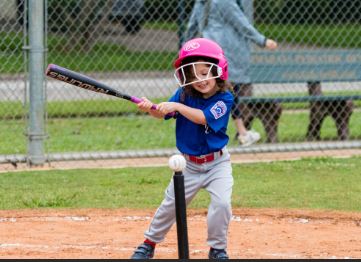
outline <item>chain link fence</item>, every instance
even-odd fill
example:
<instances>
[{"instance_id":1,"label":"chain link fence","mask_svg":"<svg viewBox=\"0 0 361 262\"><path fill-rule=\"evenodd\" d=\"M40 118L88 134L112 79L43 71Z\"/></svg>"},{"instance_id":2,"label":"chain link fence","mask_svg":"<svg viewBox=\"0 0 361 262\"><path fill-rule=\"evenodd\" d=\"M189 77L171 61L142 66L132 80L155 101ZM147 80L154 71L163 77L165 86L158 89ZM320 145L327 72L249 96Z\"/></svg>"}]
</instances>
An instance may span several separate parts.
<instances>
[{"instance_id":1,"label":"chain link fence","mask_svg":"<svg viewBox=\"0 0 361 262\"><path fill-rule=\"evenodd\" d=\"M229 123L230 151L236 153L252 153L303 150L348 149L361 147L361 102L361 53L360 0L245 0L238 1L249 19L262 34L277 41L280 47L275 51L267 51L254 45L250 73L253 85L243 90L239 106L244 115L246 126L260 132L262 138L258 144L242 148L235 138L236 132L233 122ZM123 92L140 97L145 96L155 102L165 101L178 88L173 76L172 63L176 56L185 31L195 1L155 0L49 0L44 2L45 58L44 65L51 63L83 73ZM85 90L57 81L46 79L45 99L46 111L45 149L47 161L117 158L149 156L165 156L175 153L174 121L159 121L139 112L134 104L115 98ZM27 84L29 15L27 11L30 0L2 0L0 4L1 35L0 42L1 59L0 68L0 117L2 122L0 136L2 162L21 162L27 159L27 118L29 114Z\"/></svg>"},{"instance_id":2,"label":"chain link fence","mask_svg":"<svg viewBox=\"0 0 361 262\"><path fill-rule=\"evenodd\" d=\"M27 62L25 54L27 45L27 35L26 28L22 25L26 19L26 10L18 8L16 1L5 0L0 2L0 95L0 150L2 155L8 155L11 160L19 154L25 154L27 150L26 127L27 127L26 114L28 110L27 95L27 73Z\"/></svg>"}]
</instances>

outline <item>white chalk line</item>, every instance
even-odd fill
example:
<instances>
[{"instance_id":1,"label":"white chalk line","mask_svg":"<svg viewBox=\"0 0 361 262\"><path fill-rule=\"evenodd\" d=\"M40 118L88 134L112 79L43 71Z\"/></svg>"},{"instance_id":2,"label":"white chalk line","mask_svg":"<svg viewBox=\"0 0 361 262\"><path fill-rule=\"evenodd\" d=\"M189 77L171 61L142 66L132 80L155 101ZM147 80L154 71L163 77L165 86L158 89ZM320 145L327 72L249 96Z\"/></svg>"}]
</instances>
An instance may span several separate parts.
<instances>
[{"instance_id":1,"label":"white chalk line","mask_svg":"<svg viewBox=\"0 0 361 262\"><path fill-rule=\"evenodd\" d=\"M94 217L88 216L32 216L30 217L0 217L0 223L32 222L60 222L64 221L77 222L82 222L109 221L114 222L145 221L149 221L153 218L150 216L93 216ZM290 218L278 218L260 219L256 217L242 216L237 216L233 215L231 218L232 222L244 223L271 224L273 220L283 220L290 224L311 224L309 223L318 224L324 224L331 223L332 219L314 219L298 217ZM195 216L188 217L187 220L192 221L206 221L207 217L199 215L193 215Z\"/></svg>"},{"instance_id":2,"label":"white chalk line","mask_svg":"<svg viewBox=\"0 0 361 262\"><path fill-rule=\"evenodd\" d=\"M105 250L118 251L123 252L134 251L135 247L115 247L100 245L76 245L72 244L52 245L36 244L16 243L0 243L0 249L30 249L34 251L42 251L47 250L45 251L55 250L53 251L68 249L68 248L84 250L96 249ZM172 248L168 248L160 247L158 249L157 247L157 252L166 253L172 253L176 252L176 249Z\"/></svg>"},{"instance_id":3,"label":"white chalk line","mask_svg":"<svg viewBox=\"0 0 361 262\"><path fill-rule=\"evenodd\" d=\"M135 250L135 247L115 247L99 245L76 245L72 244L54 245L33 244L19 243L0 243L0 249L29 249L33 251L38 251L42 252L47 251L57 251L71 248L81 250L93 250L95 249L107 251L126 252L131 252ZM177 248L160 247L156 247L156 253L169 254L177 253ZM190 254L199 254L201 253L208 254L208 250L194 249L193 251L189 251Z\"/></svg>"},{"instance_id":4,"label":"white chalk line","mask_svg":"<svg viewBox=\"0 0 361 262\"><path fill-rule=\"evenodd\" d=\"M105 221L107 217L101 217L99 220L99 217L92 218L88 216L33 216L31 217L0 217L0 223L3 222L29 222L34 221L38 222L41 221L46 222L67 221L73 221L77 222L92 221L100 220ZM146 221L151 220L151 216L126 216L122 217L111 217L110 220L115 222L120 221Z\"/></svg>"},{"instance_id":5,"label":"white chalk line","mask_svg":"<svg viewBox=\"0 0 361 262\"><path fill-rule=\"evenodd\" d=\"M17 249L25 249L33 251L44 252L50 252L48 251L58 252L56 251L72 248L70 249L85 250L94 250L94 249L107 251L120 252L130 252L134 251L135 247L120 247L120 248L108 246L92 245L76 245L72 244L54 245L33 244L19 243L0 243L0 249L6 250ZM165 254L172 254L177 253L177 249L173 248L157 247L156 249L156 253ZM204 255L208 254L208 249L195 249L188 251L190 255L200 254L204 254ZM291 256L288 254L267 254L276 257L281 257L286 258L284 257L295 258L300 258L299 254ZM236 253L239 255L240 252L228 252L229 254Z\"/></svg>"}]
</instances>

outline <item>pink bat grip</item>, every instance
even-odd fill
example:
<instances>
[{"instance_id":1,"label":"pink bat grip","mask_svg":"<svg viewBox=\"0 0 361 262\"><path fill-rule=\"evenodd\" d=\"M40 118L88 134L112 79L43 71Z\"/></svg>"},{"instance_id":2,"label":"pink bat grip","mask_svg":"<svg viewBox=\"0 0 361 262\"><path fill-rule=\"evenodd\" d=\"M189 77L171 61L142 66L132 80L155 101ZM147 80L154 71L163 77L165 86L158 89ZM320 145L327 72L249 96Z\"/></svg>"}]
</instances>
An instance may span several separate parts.
<instances>
[{"instance_id":1,"label":"pink bat grip","mask_svg":"<svg viewBox=\"0 0 361 262\"><path fill-rule=\"evenodd\" d=\"M143 101L143 100L137 97L131 96L131 101L137 104ZM174 117L175 113L176 112L172 112L170 113L169 113L165 116L170 117ZM151 108L151 109L155 109L153 110L157 109L157 105L155 104L153 104Z\"/></svg>"}]
</instances>

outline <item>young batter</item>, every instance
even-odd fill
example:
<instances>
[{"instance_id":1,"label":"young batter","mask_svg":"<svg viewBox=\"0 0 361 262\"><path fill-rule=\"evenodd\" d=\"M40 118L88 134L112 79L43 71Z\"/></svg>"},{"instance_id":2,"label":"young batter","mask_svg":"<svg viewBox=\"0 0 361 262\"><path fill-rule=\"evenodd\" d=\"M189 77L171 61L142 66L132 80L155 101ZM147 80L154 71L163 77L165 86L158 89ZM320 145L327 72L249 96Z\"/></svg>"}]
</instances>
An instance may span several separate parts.
<instances>
[{"instance_id":1,"label":"young batter","mask_svg":"<svg viewBox=\"0 0 361 262\"><path fill-rule=\"evenodd\" d=\"M175 75L180 87L168 101L159 104L156 110L151 110L152 102L143 97L143 101L138 105L139 109L157 118L169 118L165 115L176 111L176 142L178 150L184 155L187 161L186 167L183 171L186 203L189 204L199 190L203 188L209 192L211 199L207 214L208 234L207 242L210 247L209 258L218 259L229 259L226 252L227 244L227 233L231 215L231 198L233 182L232 171L229 154L226 148L229 138L226 133L229 117L233 102L233 96L229 90L226 81L228 76L227 61L221 48L218 44L210 40L202 38L197 38L186 42L179 52L178 59L174 62ZM165 197L155 214L148 229L144 235L146 239L134 252L131 259L147 259L153 257L156 243L162 242L175 221L175 206L174 187L172 179L165 192Z\"/></svg>"}]
</instances>

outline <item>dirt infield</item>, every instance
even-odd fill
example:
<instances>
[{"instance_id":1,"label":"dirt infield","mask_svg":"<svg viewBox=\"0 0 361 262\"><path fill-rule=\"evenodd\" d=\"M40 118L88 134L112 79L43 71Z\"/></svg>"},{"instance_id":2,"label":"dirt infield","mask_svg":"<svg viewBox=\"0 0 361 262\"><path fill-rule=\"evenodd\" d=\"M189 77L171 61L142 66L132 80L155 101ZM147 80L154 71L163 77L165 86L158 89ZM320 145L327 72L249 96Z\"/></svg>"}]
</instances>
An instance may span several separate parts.
<instances>
[{"instance_id":1,"label":"dirt infield","mask_svg":"<svg viewBox=\"0 0 361 262\"><path fill-rule=\"evenodd\" d=\"M143 234L151 220L154 210L104 209L39 209L29 210L0 211L0 258L107 258L118 259L129 258L133 250L143 239ZM229 230L229 243L228 252L231 258L361 258L361 213L300 210L248 209L233 209L233 216ZM206 243L206 210L188 210L188 225L190 252L190 258L206 258L208 250ZM178 258L177 247L176 227L173 226L165 241L157 246L155 258Z\"/></svg>"}]
</instances>

